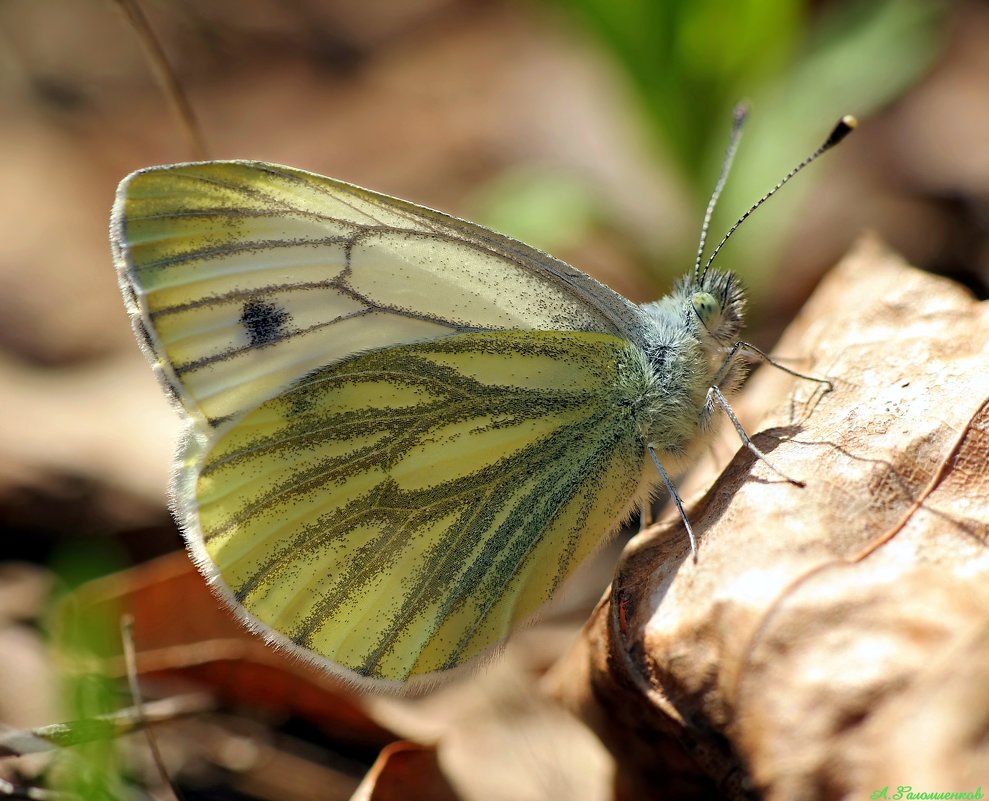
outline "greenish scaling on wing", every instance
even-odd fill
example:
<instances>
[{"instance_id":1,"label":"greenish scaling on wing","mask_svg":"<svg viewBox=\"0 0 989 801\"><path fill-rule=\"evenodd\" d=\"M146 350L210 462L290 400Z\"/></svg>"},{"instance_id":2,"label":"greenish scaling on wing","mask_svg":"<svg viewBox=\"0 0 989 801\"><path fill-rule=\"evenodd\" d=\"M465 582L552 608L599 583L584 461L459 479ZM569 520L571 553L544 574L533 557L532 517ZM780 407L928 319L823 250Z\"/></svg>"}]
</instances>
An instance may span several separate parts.
<instances>
[{"instance_id":1,"label":"greenish scaling on wing","mask_svg":"<svg viewBox=\"0 0 989 801\"><path fill-rule=\"evenodd\" d=\"M658 302L636 306L581 272L543 252L463 220L312 173L259 162L229 161L182 164L139 170L121 183L111 217L111 245L125 302L141 347L188 423L176 466L172 505L196 564L222 599L268 640L360 686L384 688L427 682L485 655L542 605L570 572L665 483L683 512L668 475L690 459L711 431L714 414L738 381L743 294L732 274L701 264Z\"/></svg>"}]
</instances>

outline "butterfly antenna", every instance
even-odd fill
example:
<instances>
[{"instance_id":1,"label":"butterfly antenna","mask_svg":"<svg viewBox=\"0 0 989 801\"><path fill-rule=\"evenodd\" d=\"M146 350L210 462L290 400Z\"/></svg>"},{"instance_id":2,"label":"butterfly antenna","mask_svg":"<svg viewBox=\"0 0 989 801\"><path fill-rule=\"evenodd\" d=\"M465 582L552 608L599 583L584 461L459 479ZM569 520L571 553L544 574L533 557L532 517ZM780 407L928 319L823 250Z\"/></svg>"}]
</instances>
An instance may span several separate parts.
<instances>
[{"instance_id":1,"label":"butterfly antenna","mask_svg":"<svg viewBox=\"0 0 989 801\"><path fill-rule=\"evenodd\" d=\"M705 275L719 252L731 236L751 214L784 186L793 177L823 154L842 141L857 125L857 121L852 115L845 115L837 123L823 144L784 176L776 185L749 208L728 231L712 253L705 265L701 279Z\"/></svg>"},{"instance_id":2,"label":"butterfly antenna","mask_svg":"<svg viewBox=\"0 0 989 801\"><path fill-rule=\"evenodd\" d=\"M735 108L733 114L733 121L728 146L723 160L720 174L714 190L710 198L703 221L695 263L695 283L700 282L700 269L713 212L727 179L740 139L742 128L747 116L748 108L745 103L739 103Z\"/></svg>"}]
</instances>

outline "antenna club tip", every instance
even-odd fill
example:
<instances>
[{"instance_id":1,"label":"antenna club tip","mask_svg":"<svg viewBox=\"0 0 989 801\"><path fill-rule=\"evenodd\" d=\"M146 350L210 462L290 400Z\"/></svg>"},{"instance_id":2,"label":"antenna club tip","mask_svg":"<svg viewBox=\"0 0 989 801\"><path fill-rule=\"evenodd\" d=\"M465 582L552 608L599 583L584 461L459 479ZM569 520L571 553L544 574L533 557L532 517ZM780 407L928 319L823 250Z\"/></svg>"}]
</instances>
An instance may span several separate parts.
<instances>
[{"instance_id":1,"label":"antenna club tip","mask_svg":"<svg viewBox=\"0 0 989 801\"><path fill-rule=\"evenodd\" d=\"M840 142L857 127L858 123L857 119L851 115L844 115L837 123L825 142L823 148L827 149L836 145Z\"/></svg>"},{"instance_id":2,"label":"antenna club tip","mask_svg":"<svg viewBox=\"0 0 989 801\"><path fill-rule=\"evenodd\" d=\"M740 101L735 106L733 110L733 117L736 124L740 124L747 117L749 109L748 103L744 101Z\"/></svg>"}]
</instances>

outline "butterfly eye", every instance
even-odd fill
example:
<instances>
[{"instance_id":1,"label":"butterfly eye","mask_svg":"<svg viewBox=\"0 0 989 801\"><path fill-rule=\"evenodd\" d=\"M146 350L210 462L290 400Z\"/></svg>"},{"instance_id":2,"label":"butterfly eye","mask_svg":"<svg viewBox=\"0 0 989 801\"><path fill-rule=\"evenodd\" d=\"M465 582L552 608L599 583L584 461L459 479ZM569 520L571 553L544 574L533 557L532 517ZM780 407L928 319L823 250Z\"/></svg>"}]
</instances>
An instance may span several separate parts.
<instances>
[{"instance_id":1,"label":"butterfly eye","mask_svg":"<svg viewBox=\"0 0 989 801\"><path fill-rule=\"evenodd\" d=\"M694 310L701 322L708 331L712 331L717 329L721 319L722 311L721 306L714 296L707 292L695 292L691 298L691 303Z\"/></svg>"}]
</instances>

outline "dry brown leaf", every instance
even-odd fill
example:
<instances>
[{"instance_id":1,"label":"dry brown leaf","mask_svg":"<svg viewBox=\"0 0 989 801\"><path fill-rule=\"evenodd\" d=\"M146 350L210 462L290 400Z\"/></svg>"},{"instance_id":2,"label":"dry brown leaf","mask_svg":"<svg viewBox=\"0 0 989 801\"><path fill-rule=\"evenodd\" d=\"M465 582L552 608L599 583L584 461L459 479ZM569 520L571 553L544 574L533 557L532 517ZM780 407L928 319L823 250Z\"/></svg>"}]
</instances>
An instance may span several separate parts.
<instances>
[{"instance_id":1,"label":"dry brown leaf","mask_svg":"<svg viewBox=\"0 0 989 801\"><path fill-rule=\"evenodd\" d=\"M760 406L773 411L748 431L777 467L807 481L804 488L789 486L743 449L704 495L686 509L700 540L698 563L690 561L682 525L676 521L650 529L628 544L611 589L586 627L580 642L552 675L555 692L591 724L616 756L622 798L867 798L878 789L910 785L914 792L974 791L989 775L989 462L989 304L976 302L957 285L910 268L875 242L865 242L829 275L778 346L777 353L812 357L806 369L832 377L835 391L825 394L776 370L761 370L738 402L740 413Z\"/></svg>"},{"instance_id":2,"label":"dry brown leaf","mask_svg":"<svg viewBox=\"0 0 989 801\"><path fill-rule=\"evenodd\" d=\"M399 741L386 746L354 795L352 801L443 801L457 801L460 797L449 783L441 769L435 747L404 741Z\"/></svg>"},{"instance_id":3,"label":"dry brown leaf","mask_svg":"<svg viewBox=\"0 0 989 801\"><path fill-rule=\"evenodd\" d=\"M537 677L546 672L541 659L532 660L548 647L562 655L577 631L570 627L554 628L543 622L512 637L505 650L474 674L441 684L427 695L410 697L368 696L364 704L374 720L408 740L435 745L443 772L463 801L522 801L526 799L565 799L569 801L605 801L612 798L613 762L599 740L583 724L540 691Z\"/></svg>"}]
</instances>

